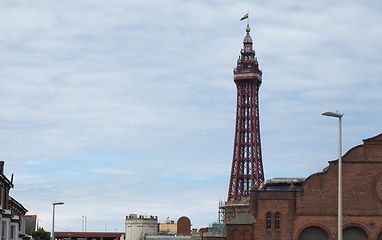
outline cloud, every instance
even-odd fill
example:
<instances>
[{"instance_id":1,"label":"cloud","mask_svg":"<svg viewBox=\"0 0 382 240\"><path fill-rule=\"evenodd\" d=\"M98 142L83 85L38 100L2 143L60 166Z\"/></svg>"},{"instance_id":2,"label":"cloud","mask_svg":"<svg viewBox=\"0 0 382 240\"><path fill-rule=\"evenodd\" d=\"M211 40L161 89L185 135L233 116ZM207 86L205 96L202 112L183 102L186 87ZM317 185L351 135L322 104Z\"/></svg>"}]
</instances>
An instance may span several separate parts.
<instances>
[{"instance_id":1,"label":"cloud","mask_svg":"<svg viewBox=\"0 0 382 240\"><path fill-rule=\"evenodd\" d=\"M303 2L245 1L235 3L228 1L141 1L137 2L112 0L106 4L101 1L72 1L48 3L42 1L24 2L4 1L0 5L0 47L2 54L0 61L0 158L6 162L5 174L15 173L15 187L10 193L28 209L30 214L38 214L45 229L50 229L51 202L63 200L66 204L57 208L57 226L67 230L80 231L82 215L87 215L89 231L103 231L106 223L108 229L123 231L125 214L132 213L157 216L163 221L168 217L175 220L184 215L189 216L195 228L203 227L217 220L218 202L226 197L231 166L235 117L236 91L232 73L242 46L246 23L238 20L249 10L252 37L263 75L263 81L260 91L260 111L264 169L266 178L279 177L305 177L324 168L337 154L337 123L321 116L322 111L338 110L344 113L344 151L381 132L380 80L381 72L381 32L376 30L381 24L381 4L376 1Z\"/></svg>"}]
</instances>

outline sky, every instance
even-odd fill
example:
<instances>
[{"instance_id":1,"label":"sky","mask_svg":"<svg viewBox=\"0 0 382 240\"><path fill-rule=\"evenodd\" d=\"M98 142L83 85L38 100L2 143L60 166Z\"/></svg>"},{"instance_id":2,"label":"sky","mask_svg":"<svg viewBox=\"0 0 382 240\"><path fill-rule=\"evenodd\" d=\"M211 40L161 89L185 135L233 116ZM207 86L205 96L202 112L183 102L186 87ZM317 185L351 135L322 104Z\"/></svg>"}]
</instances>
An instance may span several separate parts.
<instances>
[{"instance_id":1,"label":"sky","mask_svg":"<svg viewBox=\"0 0 382 240\"><path fill-rule=\"evenodd\" d=\"M108 0L29 1L25 0L2 0L0 5L0 160L5 161L5 175L9 178L14 173L14 187L9 194L28 209L28 214L38 215L39 225L51 232L52 202L65 202L56 208L55 231L82 231L82 215L87 217L87 231L111 231L124 232L125 214L154 215L163 223L167 218L176 220L182 216L189 217L194 228L200 228L218 220L218 204L227 198L232 156L236 106L236 87L233 81L233 70L242 47L247 22L239 19L248 12L252 39L263 77L259 95L262 150L265 179L280 177L306 177L321 170L338 157L338 119L321 116L324 111L338 111L343 113L343 152L382 132L382 2L375 0L266 1L192 0Z\"/></svg>"}]
</instances>

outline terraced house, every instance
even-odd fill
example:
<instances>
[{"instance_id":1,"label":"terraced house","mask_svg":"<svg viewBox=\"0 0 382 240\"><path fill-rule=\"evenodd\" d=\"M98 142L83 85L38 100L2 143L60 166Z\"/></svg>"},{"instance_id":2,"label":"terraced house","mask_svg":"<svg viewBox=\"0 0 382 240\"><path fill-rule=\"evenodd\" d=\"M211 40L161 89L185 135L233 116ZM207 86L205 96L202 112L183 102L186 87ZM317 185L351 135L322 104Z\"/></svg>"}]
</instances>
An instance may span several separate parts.
<instances>
[{"instance_id":1,"label":"terraced house","mask_svg":"<svg viewBox=\"0 0 382 240\"><path fill-rule=\"evenodd\" d=\"M0 161L0 182L1 180L0 189L0 215L1 223L0 228L1 236L1 240L15 240L28 239L32 238L25 233L25 214L27 213L27 209L20 203L13 198L9 196L10 189L14 187L13 182L13 176L10 181L4 174L4 161Z\"/></svg>"}]
</instances>

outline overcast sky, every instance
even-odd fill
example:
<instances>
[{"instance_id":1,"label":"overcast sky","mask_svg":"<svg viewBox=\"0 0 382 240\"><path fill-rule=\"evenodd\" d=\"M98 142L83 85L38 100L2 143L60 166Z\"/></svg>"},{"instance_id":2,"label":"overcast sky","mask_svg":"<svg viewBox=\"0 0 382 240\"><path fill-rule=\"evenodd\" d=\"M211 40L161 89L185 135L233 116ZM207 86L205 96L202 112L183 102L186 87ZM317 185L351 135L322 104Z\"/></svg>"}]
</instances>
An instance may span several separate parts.
<instances>
[{"instance_id":1,"label":"overcast sky","mask_svg":"<svg viewBox=\"0 0 382 240\"><path fill-rule=\"evenodd\" d=\"M306 177L326 167L338 154L338 119L321 116L324 111L338 111L345 114L343 118L343 152L382 132L382 2L378 0L265 1L193 0L108 0L79 0L57 1L1 0L0 6L0 159L6 162L5 173L9 178L13 172L15 187L10 194L29 210L28 214L36 214L45 230L51 231L52 203L59 200L66 203L56 208L56 231L82 231L82 216L87 216L87 231L124 231L125 214L157 215L161 223L168 217L176 221L180 216L188 216L196 229L218 220L218 202L227 198L232 155L236 105L236 87L233 81L233 72L245 34L246 22L239 19L248 12L252 38L263 76L260 92L260 119L265 179L277 177Z\"/></svg>"}]
</instances>

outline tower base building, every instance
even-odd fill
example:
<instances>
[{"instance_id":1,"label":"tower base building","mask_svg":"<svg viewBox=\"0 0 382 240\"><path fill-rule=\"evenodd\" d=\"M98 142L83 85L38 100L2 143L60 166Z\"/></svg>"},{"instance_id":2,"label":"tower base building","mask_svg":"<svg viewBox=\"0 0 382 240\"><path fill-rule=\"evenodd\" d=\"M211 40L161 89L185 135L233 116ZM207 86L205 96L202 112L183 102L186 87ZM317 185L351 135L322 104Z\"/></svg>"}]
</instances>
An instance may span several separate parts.
<instances>
[{"instance_id":1,"label":"tower base building","mask_svg":"<svg viewBox=\"0 0 382 240\"><path fill-rule=\"evenodd\" d=\"M227 225L227 240L271 239L276 240L336 240L338 233L338 160L334 160L324 169L305 178L281 178L264 181L260 188L252 188L250 195L250 213L241 213L235 216ZM342 157L342 190L343 240L382 240L382 134L362 141L363 144L353 147Z\"/></svg>"}]
</instances>

